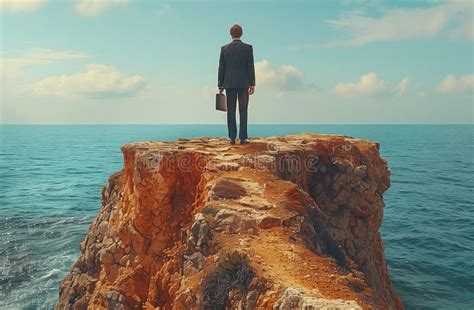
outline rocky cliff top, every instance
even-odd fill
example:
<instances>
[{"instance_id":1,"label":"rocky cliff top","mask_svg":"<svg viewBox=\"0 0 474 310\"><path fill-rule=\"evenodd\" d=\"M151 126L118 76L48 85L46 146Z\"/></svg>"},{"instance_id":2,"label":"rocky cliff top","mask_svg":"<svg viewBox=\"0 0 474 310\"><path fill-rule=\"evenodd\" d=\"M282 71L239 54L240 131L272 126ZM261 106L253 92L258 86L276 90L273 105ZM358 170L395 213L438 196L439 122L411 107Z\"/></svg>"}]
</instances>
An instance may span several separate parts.
<instances>
[{"instance_id":1,"label":"rocky cliff top","mask_svg":"<svg viewBox=\"0 0 474 310\"><path fill-rule=\"evenodd\" d=\"M101 309L362 309L403 309L402 304L389 279L379 232L384 207L383 193L390 185L388 168L385 160L379 156L379 144L343 136L301 134L297 135L254 139L251 144L230 146L226 140L213 138L181 139L175 142L142 142L123 145L124 168L110 177L102 192L102 207L81 246L81 255L61 285L57 309Z\"/></svg>"}]
</instances>

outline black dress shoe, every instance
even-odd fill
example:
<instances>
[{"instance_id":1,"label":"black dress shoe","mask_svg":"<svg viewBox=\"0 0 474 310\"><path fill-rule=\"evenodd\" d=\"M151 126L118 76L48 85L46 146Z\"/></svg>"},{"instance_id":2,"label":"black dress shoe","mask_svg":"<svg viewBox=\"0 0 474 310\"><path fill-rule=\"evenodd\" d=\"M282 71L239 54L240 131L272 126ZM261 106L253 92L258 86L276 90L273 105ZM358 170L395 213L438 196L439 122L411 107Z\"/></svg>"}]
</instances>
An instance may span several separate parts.
<instances>
[{"instance_id":1,"label":"black dress shoe","mask_svg":"<svg viewBox=\"0 0 474 310\"><path fill-rule=\"evenodd\" d=\"M236 144L235 140L230 140L230 144L235 145Z\"/></svg>"},{"instance_id":2,"label":"black dress shoe","mask_svg":"<svg viewBox=\"0 0 474 310\"><path fill-rule=\"evenodd\" d=\"M240 143L242 144L246 144L250 143L250 140L248 139L243 139L245 140L241 140Z\"/></svg>"}]
</instances>

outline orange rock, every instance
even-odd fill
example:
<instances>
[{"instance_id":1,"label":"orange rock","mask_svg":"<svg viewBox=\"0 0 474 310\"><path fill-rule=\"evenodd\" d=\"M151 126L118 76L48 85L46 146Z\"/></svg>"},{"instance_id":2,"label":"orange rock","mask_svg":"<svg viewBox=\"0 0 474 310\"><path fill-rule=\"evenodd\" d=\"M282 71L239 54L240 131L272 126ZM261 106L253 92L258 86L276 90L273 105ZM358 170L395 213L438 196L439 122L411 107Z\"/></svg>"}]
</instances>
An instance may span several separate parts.
<instances>
[{"instance_id":1,"label":"orange rock","mask_svg":"<svg viewBox=\"0 0 474 310\"><path fill-rule=\"evenodd\" d=\"M124 169L111 176L102 193L102 207L81 246L82 253L61 285L57 309L81 308L104 309L198 309L210 307L204 296L219 296L215 303L231 309L287 309L334 307L340 309L403 309L403 305L390 281L379 232L383 211L383 193L390 185L390 173L385 160L379 156L379 144L343 136L302 134L290 136L255 139L250 144L231 146L224 139L208 138L170 142L145 142L123 145Z\"/></svg>"}]
</instances>

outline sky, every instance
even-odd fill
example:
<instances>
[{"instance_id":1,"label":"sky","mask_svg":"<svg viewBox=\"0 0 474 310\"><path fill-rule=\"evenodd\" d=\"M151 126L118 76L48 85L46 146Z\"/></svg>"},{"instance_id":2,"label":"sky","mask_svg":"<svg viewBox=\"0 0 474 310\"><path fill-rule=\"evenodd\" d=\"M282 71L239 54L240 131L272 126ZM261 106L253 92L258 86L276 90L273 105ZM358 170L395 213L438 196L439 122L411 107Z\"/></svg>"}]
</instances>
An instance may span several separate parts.
<instances>
[{"instance_id":1,"label":"sky","mask_svg":"<svg viewBox=\"0 0 474 310\"><path fill-rule=\"evenodd\" d=\"M250 98L249 123L300 123L315 124L338 123L473 123L474 115L474 0L430 1L362 1L358 0L324 1L198 1L88 0L0 0L0 51L1 69L0 122L4 124L192 124L225 123L225 113L214 110L220 47L230 42L229 29L234 22L242 25L244 32L242 40L253 45L256 73L256 93Z\"/></svg>"}]
</instances>

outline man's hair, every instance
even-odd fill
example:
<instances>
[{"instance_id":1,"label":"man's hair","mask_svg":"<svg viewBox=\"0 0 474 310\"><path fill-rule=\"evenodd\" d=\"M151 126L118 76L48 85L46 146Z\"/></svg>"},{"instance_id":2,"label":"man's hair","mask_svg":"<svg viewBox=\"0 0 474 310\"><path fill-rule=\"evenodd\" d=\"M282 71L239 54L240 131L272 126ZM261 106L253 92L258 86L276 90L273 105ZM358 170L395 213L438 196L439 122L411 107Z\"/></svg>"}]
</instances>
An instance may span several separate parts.
<instances>
[{"instance_id":1,"label":"man's hair","mask_svg":"<svg viewBox=\"0 0 474 310\"><path fill-rule=\"evenodd\" d=\"M242 35L243 31L241 26L237 24L234 24L230 29L230 33L233 38L240 38Z\"/></svg>"}]
</instances>

